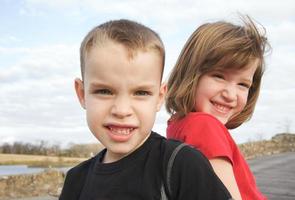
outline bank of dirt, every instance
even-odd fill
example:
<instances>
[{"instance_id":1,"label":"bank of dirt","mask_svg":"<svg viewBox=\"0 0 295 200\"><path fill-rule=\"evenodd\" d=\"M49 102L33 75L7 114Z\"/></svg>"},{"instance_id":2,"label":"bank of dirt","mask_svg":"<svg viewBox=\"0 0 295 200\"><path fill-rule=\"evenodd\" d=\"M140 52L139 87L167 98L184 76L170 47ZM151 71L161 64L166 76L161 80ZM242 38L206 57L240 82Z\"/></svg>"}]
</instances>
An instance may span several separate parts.
<instances>
[{"instance_id":1,"label":"bank of dirt","mask_svg":"<svg viewBox=\"0 0 295 200\"><path fill-rule=\"evenodd\" d=\"M36 174L16 175L8 176L4 176L0 177L0 199L3 200L17 199L20 198L40 196L58 196L62 187L65 175L63 172L54 169L50 169L40 173Z\"/></svg>"},{"instance_id":2,"label":"bank of dirt","mask_svg":"<svg viewBox=\"0 0 295 200\"><path fill-rule=\"evenodd\" d=\"M54 169L50 169L38 174L24 175L4 176L0 177L0 200L25 199L31 197L41 196L45 197L44 199L56 199L60 193L63 183L65 177L64 173ZM275 136L270 140L266 140L254 142L250 142L243 144L239 145L240 148L246 159L252 159L261 156L269 155L286 152L295 152L295 134L285 134L279 134ZM37 198L33 198L34 200Z\"/></svg>"},{"instance_id":3,"label":"bank of dirt","mask_svg":"<svg viewBox=\"0 0 295 200\"><path fill-rule=\"evenodd\" d=\"M287 152L295 152L295 134L285 133L281 133L283 134L278 134L275 136L270 140L265 140L253 142L249 142L239 145L239 147L241 151L246 159L251 159L256 158L261 156L270 155Z\"/></svg>"}]
</instances>

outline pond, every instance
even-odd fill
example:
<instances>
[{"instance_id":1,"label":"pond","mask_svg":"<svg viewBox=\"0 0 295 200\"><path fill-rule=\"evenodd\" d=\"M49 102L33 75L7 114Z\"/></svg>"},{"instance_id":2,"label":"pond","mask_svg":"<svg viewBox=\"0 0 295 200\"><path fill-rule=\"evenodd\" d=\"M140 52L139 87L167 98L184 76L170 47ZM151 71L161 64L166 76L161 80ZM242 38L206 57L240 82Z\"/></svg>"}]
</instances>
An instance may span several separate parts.
<instances>
[{"instance_id":1,"label":"pond","mask_svg":"<svg viewBox=\"0 0 295 200\"><path fill-rule=\"evenodd\" d=\"M48 168L36 167L30 167L26 165L0 165L0 176L13 175L27 174L31 174L38 173L43 171ZM64 172L68 171L71 167L61 167L59 168L53 168Z\"/></svg>"}]
</instances>

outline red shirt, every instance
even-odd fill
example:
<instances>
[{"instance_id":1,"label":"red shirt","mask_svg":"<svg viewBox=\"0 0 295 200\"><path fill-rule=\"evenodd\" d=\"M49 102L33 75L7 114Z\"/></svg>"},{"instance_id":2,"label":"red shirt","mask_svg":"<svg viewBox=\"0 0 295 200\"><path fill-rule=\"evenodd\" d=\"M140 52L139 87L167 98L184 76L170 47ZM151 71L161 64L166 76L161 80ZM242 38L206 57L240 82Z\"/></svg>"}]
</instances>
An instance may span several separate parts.
<instances>
[{"instance_id":1,"label":"red shirt","mask_svg":"<svg viewBox=\"0 0 295 200\"><path fill-rule=\"evenodd\" d=\"M226 157L231 163L233 167L233 170L238 187L243 200L264 200L268 198L264 197L256 185L255 179L248 165L236 144L232 138L226 127L217 119L211 115L205 113L195 112L190 113L184 118L180 120L172 120L168 121L167 138L171 138L179 140L184 142L193 146L202 152L209 160L218 157Z\"/></svg>"}]
</instances>

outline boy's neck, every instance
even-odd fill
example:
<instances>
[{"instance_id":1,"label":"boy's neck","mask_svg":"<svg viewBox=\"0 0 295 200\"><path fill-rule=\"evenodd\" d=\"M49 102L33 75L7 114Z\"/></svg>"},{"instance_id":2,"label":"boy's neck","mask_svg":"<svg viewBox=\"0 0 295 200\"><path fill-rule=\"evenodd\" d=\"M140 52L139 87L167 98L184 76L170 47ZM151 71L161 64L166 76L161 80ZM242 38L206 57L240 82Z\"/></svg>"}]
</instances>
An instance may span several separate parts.
<instances>
[{"instance_id":1,"label":"boy's neck","mask_svg":"<svg viewBox=\"0 0 295 200\"><path fill-rule=\"evenodd\" d=\"M102 163L112 163L117 161L131 154L143 145L150 136L152 132L153 131L150 131L150 135L149 133L146 138L135 148L134 149L134 150L129 152L126 154L123 153L119 154L121 153L116 153L112 152L107 149L105 153L105 154L102 159Z\"/></svg>"}]
</instances>

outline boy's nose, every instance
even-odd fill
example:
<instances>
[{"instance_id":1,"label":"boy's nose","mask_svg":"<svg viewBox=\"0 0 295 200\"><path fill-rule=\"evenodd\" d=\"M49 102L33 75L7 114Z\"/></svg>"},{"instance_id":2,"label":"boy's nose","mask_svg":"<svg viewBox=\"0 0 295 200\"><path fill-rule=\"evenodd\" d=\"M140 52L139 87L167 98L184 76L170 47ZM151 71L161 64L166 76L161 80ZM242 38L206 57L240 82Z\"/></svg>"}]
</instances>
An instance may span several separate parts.
<instances>
[{"instance_id":1,"label":"boy's nose","mask_svg":"<svg viewBox=\"0 0 295 200\"><path fill-rule=\"evenodd\" d=\"M119 118L123 118L131 115L132 113L131 103L129 99L125 97L120 97L115 100L113 105L111 109L111 114Z\"/></svg>"}]
</instances>

